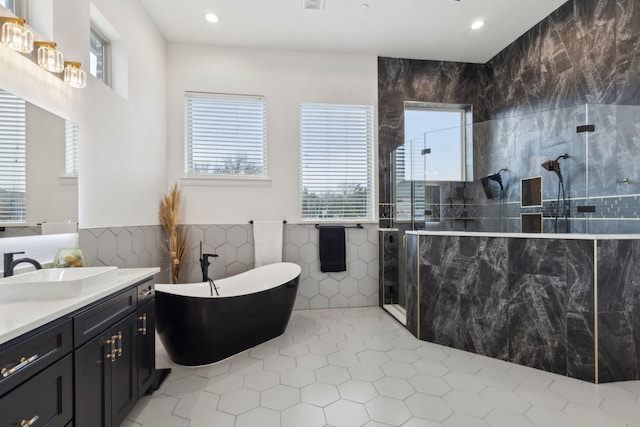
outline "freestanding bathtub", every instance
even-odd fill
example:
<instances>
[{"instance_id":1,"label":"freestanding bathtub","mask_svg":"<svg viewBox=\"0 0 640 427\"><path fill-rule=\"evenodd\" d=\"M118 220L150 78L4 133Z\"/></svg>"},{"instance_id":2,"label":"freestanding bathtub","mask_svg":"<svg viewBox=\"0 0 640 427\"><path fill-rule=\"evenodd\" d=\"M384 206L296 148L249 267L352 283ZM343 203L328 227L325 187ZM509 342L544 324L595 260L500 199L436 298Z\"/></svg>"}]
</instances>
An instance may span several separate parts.
<instances>
[{"instance_id":1,"label":"freestanding bathtub","mask_svg":"<svg viewBox=\"0 0 640 427\"><path fill-rule=\"evenodd\" d=\"M209 282L185 284L155 284L157 314L156 329L167 352L174 363L191 366L209 364L236 354L282 334L286 329L295 301L301 268L296 264L284 262L264 266L230 277L213 281L213 286Z\"/></svg>"}]
</instances>

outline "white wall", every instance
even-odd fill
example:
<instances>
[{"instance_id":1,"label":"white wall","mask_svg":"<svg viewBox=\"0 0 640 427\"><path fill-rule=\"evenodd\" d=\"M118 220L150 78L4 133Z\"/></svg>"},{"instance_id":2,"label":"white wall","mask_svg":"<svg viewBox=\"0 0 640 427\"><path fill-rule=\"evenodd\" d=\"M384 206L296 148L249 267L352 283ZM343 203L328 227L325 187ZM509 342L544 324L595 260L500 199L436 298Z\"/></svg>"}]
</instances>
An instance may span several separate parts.
<instances>
[{"instance_id":1,"label":"white wall","mask_svg":"<svg viewBox=\"0 0 640 427\"><path fill-rule=\"evenodd\" d=\"M168 49L168 186L181 182L185 202L183 216L185 224L242 224L251 219L285 219L292 224L299 220L299 141L298 108L301 102L349 103L377 105L377 58L372 56L357 56L226 48L179 44L169 44ZM270 186L193 186L181 181L184 174L184 91L204 91L236 94L265 95L267 102L267 119L268 173L271 179Z\"/></svg>"},{"instance_id":2,"label":"white wall","mask_svg":"<svg viewBox=\"0 0 640 427\"><path fill-rule=\"evenodd\" d=\"M166 188L166 43L137 0L94 0L93 4L112 25L126 46L127 75L126 96L122 96L89 75L87 88L83 90L72 89L56 77L42 70L30 60L0 45L0 87L58 115L78 123L80 134L79 220L81 228L108 227L158 223L157 213L159 200ZM89 56L90 2L86 0L55 0L52 19L53 39L68 60L82 61L84 70L88 70Z\"/></svg>"}]
</instances>

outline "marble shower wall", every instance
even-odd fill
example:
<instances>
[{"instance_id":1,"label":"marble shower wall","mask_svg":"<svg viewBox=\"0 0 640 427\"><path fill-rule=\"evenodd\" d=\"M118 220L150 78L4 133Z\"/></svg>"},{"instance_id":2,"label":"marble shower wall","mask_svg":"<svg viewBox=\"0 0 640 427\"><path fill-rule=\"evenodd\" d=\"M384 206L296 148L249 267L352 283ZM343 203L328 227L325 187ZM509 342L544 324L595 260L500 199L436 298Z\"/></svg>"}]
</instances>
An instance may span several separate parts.
<instances>
[{"instance_id":1,"label":"marble shower wall","mask_svg":"<svg viewBox=\"0 0 640 427\"><path fill-rule=\"evenodd\" d=\"M378 285L378 233L376 224L365 224L363 229L346 229L346 250L347 272L339 273L321 273L319 267L318 232L313 225L285 224L283 239L283 260L299 264L302 269L297 299L294 308L299 309L368 306L375 306L379 304ZM80 230L80 246L90 266L110 265L124 268L160 266L162 270L158 278L158 283L168 283L168 267L159 243L165 239L161 226L141 226L135 227L88 229ZM198 282L202 279L199 264L199 241L203 242L204 253L217 253L220 257L212 259L209 275L213 279L225 277L243 272L253 268L254 248L252 225L189 225L192 246L187 256L182 278L183 282Z\"/></svg>"},{"instance_id":2,"label":"marble shower wall","mask_svg":"<svg viewBox=\"0 0 640 427\"><path fill-rule=\"evenodd\" d=\"M588 381L608 382L640 379L640 240L540 239L494 237L417 235L410 233L409 240L407 328L420 339Z\"/></svg>"},{"instance_id":3,"label":"marble shower wall","mask_svg":"<svg viewBox=\"0 0 640 427\"><path fill-rule=\"evenodd\" d=\"M571 216L569 232L615 233L638 232L640 177L634 166L640 162L640 126L637 122L640 108L640 3L634 0L570 0L485 64L471 64L386 58L379 58L379 115L380 203L389 203L391 184L387 173L389 153L403 142L403 100L451 103L470 103L474 108L474 182L463 183L442 183L443 194L442 217L452 219L429 227L433 229L483 231L520 231L520 178L542 175L545 206L541 210L548 219L554 214L558 183L555 176L539 167L541 163L567 152L570 156L562 165ZM504 167L510 170L502 175L506 182L506 203L502 208L496 200L486 200L478 179L493 173ZM587 189L591 198L588 204L596 206L596 214L576 213L576 206L583 204ZM596 125L595 133L576 134L576 126L586 124ZM613 206L606 198L620 194L619 206ZM381 208L381 225L392 225L385 220L386 210ZM626 218L610 225L601 218ZM553 221L545 221L545 231L554 231ZM479 218L483 221L459 221L465 217ZM617 182L627 178L628 184ZM568 228L561 224L559 232Z\"/></svg>"}]
</instances>

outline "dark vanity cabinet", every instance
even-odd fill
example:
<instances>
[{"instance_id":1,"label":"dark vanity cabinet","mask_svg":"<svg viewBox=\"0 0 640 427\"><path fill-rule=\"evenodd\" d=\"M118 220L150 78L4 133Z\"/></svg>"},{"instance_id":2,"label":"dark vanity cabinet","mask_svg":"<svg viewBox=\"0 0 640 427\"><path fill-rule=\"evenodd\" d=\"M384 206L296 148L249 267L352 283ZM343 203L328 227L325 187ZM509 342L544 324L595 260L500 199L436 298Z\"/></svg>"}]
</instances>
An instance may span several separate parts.
<instances>
[{"instance_id":1,"label":"dark vanity cabinet","mask_svg":"<svg viewBox=\"0 0 640 427\"><path fill-rule=\"evenodd\" d=\"M39 329L9 343L0 350L0 427L33 426L64 427L70 422L73 416L73 392L72 349L72 334L71 321L67 319Z\"/></svg>"},{"instance_id":2,"label":"dark vanity cabinet","mask_svg":"<svg viewBox=\"0 0 640 427\"><path fill-rule=\"evenodd\" d=\"M155 360L155 316L154 283L151 277L88 305L44 326L16 338L0 346L0 427L35 426L60 427L118 427L142 395L152 390L156 379Z\"/></svg>"},{"instance_id":3,"label":"dark vanity cabinet","mask_svg":"<svg viewBox=\"0 0 640 427\"><path fill-rule=\"evenodd\" d=\"M75 335L89 340L75 349L75 426L80 427L118 427L141 396L150 388L155 378L155 355L153 281L148 281L88 309L84 312L74 317ZM95 336L88 332L93 331Z\"/></svg>"},{"instance_id":4,"label":"dark vanity cabinet","mask_svg":"<svg viewBox=\"0 0 640 427\"><path fill-rule=\"evenodd\" d=\"M136 314L137 358L137 382L138 398L148 393L153 386L156 379L155 358L155 309L154 288L152 282L146 282L138 287L138 309Z\"/></svg>"}]
</instances>

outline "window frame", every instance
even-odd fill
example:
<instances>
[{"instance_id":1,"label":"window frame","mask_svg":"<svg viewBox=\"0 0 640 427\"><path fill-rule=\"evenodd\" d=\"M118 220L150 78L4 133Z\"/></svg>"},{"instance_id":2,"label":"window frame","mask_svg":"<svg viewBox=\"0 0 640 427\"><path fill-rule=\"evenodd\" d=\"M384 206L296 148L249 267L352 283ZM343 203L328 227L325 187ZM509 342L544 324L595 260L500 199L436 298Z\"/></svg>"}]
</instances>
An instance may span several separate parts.
<instances>
[{"instance_id":1,"label":"window frame","mask_svg":"<svg viewBox=\"0 0 640 427\"><path fill-rule=\"evenodd\" d=\"M98 80L102 81L106 86L112 87L112 69L111 40L106 35L95 23L91 22L90 29L90 42L89 47L90 58L93 52L92 39L94 37L101 43L102 49L102 78L99 77L91 72L91 64L89 67L89 73Z\"/></svg>"},{"instance_id":2,"label":"window frame","mask_svg":"<svg viewBox=\"0 0 640 427\"><path fill-rule=\"evenodd\" d=\"M328 103L300 103L299 108L300 143L300 174L299 212L301 222L314 223L344 222L349 223L375 222L377 217L376 202L376 157L375 122L375 109L373 105ZM366 160L364 170L363 182L359 182L353 179L353 172L358 168L351 168L347 164L337 179L343 179L343 182L332 187L336 190L342 186L352 185L357 189L363 183L366 187L366 199L362 205L348 204L342 206L343 210L342 215L334 216L330 215L310 215L309 208L304 206L308 201L305 197L308 181L305 177L305 122L310 121L305 119L305 113L314 113L305 111L306 107L313 109L327 109L327 114L332 114L341 110L346 110L353 114L360 114L359 120L364 121L364 125L359 128L361 138L354 138L353 134L346 131L349 135L348 139L352 142L357 142L365 145L355 148L360 150L357 155L351 154L349 159L361 158L361 151L364 150ZM355 214L357 209L363 209L363 215L343 215L350 210ZM307 152L313 145L313 149L323 148L320 143L312 143L307 148ZM326 181L321 184L329 186L324 190L329 196L331 184ZM340 127L339 122L335 121L329 124L335 127ZM349 141L343 140L342 149L348 146ZM332 168L329 163L323 173ZM328 150L328 144L324 143L324 150ZM358 120L349 121L349 126L353 124ZM344 124L344 120L340 121Z\"/></svg>"},{"instance_id":3,"label":"window frame","mask_svg":"<svg viewBox=\"0 0 640 427\"><path fill-rule=\"evenodd\" d=\"M189 185L240 186L264 186L270 184L267 150L268 146L267 121L267 96L259 95L234 94L194 91L184 91L184 158L182 182ZM200 172L194 171L193 144L193 134L192 129L194 125L192 115L193 102L199 99L205 100L212 103L209 107L214 108L218 107L224 109L226 104L236 104L240 105L246 102L247 107L254 103L257 113L243 118L256 119L258 124L253 128L260 137L255 138L260 141L258 148L252 152L259 160L260 173L228 173ZM242 119L235 121L230 121L231 126L237 126ZM232 155L243 154L240 149ZM244 143L251 143L251 141L244 141ZM213 150L222 148L218 146ZM230 109L227 113L234 110Z\"/></svg>"}]
</instances>

